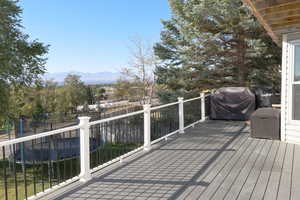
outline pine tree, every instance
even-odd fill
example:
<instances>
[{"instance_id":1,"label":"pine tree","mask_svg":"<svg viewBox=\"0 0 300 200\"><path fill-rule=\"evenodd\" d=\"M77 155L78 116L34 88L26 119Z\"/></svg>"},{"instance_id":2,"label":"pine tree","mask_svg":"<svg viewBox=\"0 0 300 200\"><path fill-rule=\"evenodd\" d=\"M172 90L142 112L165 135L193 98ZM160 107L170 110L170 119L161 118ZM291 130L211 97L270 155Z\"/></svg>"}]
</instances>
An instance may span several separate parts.
<instances>
[{"instance_id":1,"label":"pine tree","mask_svg":"<svg viewBox=\"0 0 300 200\"><path fill-rule=\"evenodd\" d=\"M169 0L171 8L173 14L171 19L163 22L163 29L161 32L161 42L157 43L154 48L156 54L161 60L163 64L158 67L155 74L158 78L158 83L166 86L167 90L174 92L180 89L185 93L189 93L198 91L202 89L218 88L224 86L242 86L251 87L264 84L272 86L272 84L278 84L278 75L280 71L280 49L272 41L263 28L256 20L248 8L239 0Z\"/></svg>"}]
</instances>

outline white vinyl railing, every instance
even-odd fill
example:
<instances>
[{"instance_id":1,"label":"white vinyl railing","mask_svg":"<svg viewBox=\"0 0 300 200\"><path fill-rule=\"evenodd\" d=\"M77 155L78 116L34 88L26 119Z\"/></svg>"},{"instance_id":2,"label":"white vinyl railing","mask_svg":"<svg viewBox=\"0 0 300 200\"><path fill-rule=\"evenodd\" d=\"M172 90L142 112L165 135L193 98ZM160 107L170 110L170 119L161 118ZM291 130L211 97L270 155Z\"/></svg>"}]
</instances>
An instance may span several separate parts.
<instances>
[{"instance_id":1,"label":"white vinyl railing","mask_svg":"<svg viewBox=\"0 0 300 200\"><path fill-rule=\"evenodd\" d=\"M177 102L172 103L154 107L151 107L151 105L144 105L143 110L122 115L109 118L102 119L97 121L90 122L90 117L79 117L79 125L69 127L51 131L38 134L10 140L2 142L0 142L0 148L10 147L14 145L46 137L53 136L71 131L79 131L80 145L79 144L80 152L80 172L79 176L73 178L58 184L44 191L38 193L27 199L35 199L39 197L43 196L68 184L78 180L84 182L88 181L92 179L92 173L97 170L112 163L112 161L104 164L93 169L91 169L90 162L90 133L90 128L91 126L103 124L112 121L143 114L143 122L144 120L143 129L143 146L135 149L119 157L114 159L114 162L121 161L126 157L141 150L147 151L151 150L151 146L155 143L167 138L174 134L178 133L183 134L186 129L194 125L199 122L204 121L206 116L205 111L205 98L208 96L203 93L198 97L194 98L185 100L180 97ZM178 105L178 129L167 134L155 140L151 141L151 112L166 108L174 105ZM200 119L197 119L191 124L185 127L184 104L197 100L201 100L201 115Z\"/></svg>"}]
</instances>

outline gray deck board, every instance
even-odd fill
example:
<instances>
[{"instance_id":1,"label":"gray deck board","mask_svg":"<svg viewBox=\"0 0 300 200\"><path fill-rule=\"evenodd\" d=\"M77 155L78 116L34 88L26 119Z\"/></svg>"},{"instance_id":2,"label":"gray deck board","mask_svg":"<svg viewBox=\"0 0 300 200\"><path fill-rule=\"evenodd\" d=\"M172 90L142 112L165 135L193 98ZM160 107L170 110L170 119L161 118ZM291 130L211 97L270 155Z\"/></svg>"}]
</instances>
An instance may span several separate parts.
<instances>
[{"instance_id":1,"label":"gray deck board","mask_svg":"<svg viewBox=\"0 0 300 200\"><path fill-rule=\"evenodd\" d=\"M209 167L207 171L200 176L199 175L198 181L204 180L208 182L212 182L212 181L217 175L224 167L233 157L235 155L236 151L231 151L233 152L229 152L222 156L218 158L214 164ZM190 187L189 190L186 191L189 192L185 195L181 195L180 198L184 198L191 199L199 196L207 187L203 186L192 186L194 187ZM228 148L237 149L238 149L243 145L244 145L247 140L248 136L246 135L239 137L237 141L232 143Z\"/></svg>"},{"instance_id":2,"label":"gray deck board","mask_svg":"<svg viewBox=\"0 0 300 200\"><path fill-rule=\"evenodd\" d=\"M250 199L252 192L252 191L255 186L257 180L259 176L261 170L269 154L271 146L272 146L272 141L268 140L267 140L261 152L260 153L259 158L257 159L255 164L251 170L251 171L249 175L246 180L246 181L243 185L242 189L239 194L238 199Z\"/></svg>"},{"instance_id":3,"label":"gray deck board","mask_svg":"<svg viewBox=\"0 0 300 200\"><path fill-rule=\"evenodd\" d=\"M291 188L291 177L292 173L293 157L294 145L288 143L285 155L285 157L281 174L280 182L278 192L277 199L284 199L282 198L288 199L290 198Z\"/></svg>"},{"instance_id":4,"label":"gray deck board","mask_svg":"<svg viewBox=\"0 0 300 200\"><path fill-rule=\"evenodd\" d=\"M271 200L299 199L300 191L300 146L276 141L250 138L249 127L245 127L244 122L216 121L207 121L187 130L185 134L176 136L163 142L150 152L114 165L93 175L92 181L84 184L79 184L69 189L65 188L63 193L56 192L56 195L48 196L44 199L63 199L67 200L98 199L205 199L217 200L222 199L230 200L261 199Z\"/></svg>"},{"instance_id":5,"label":"gray deck board","mask_svg":"<svg viewBox=\"0 0 300 200\"><path fill-rule=\"evenodd\" d=\"M263 199L264 193L266 189L270 175L271 170L273 166L279 147L279 142L277 141L273 141L272 147L267 158L261 171L258 179L256 183L255 187L252 192L250 200L258 200Z\"/></svg>"},{"instance_id":6,"label":"gray deck board","mask_svg":"<svg viewBox=\"0 0 300 200\"><path fill-rule=\"evenodd\" d=\"M218 186L223 183L222 182L231 172L234 167L239 161L240 159L244 157L244 152L250 147L253 142L254 141L248 140L240 147L240 151L238 151L230 161L231 162L227 162L227 164L214 178L209 186L209 187L204 188L204 190L199 196L200 198L198 199L204 199L204 200L208 199L209 200L219 188Z\"/></svg>"},{"instance_id":7,"label":"gray deck board","mask_svg":"<svg viewBox=\"0 0 300 200\"><path fill-rule=\"evenodd\" d=\"M265 191L264 198L266 200L273 200L277 198L277 193L279 185L282 168L286 151L286 146L288 146L284 143L280 143L280 146L274 163L270 176L268 183L268 185Z\"/></svg>"},{"instance_id":8,"label":"gray deck board","mask_svg":"<svg viewBox=\"0 0 300 200\"><path fill-rule=\"evenodd\" d=\"M231 151L233 152L228 152L217 159L213 164L209 166L207 170L200 176L199 177L197 181L201 181L202 180L207 182L211 182L224 167L233 157L235 155L236 151ZM207 187L203 186L194 186L189 188L188 193L186 196L181 195L180 198L185 198L190 199L198 197L205 189ZM244 145L247 140L248 136L246 135L242 135L237 138L233 143L228 146L228 148L233 149L238 149L243 145Z\"/></svg>"},{"instance_id":9,"label":"gray deck board","mask_svg":"<svg viewBox=\"0 0 300 200\"><path fill-rule=\"evenodd\" d=\"M265 144L266 141L264 140L259 140L259 144L258 142L255 149L252 153L251 151L251 155L245 165L241 170L240 174L237 177L233 184L230 185L230 188L224 198L224 199L228 200L232 200L237 198L242 188L244 183L246 182L247 178L251 171L251 170L256 162L262 149Z\"/></svg>"},{"instance_id":10,"label":"gray deck board","mask_svg":"<svg viewBox=\"0 0 300 200\"><path fill-rule=\"evenodd\" d=\"M259 143L259 141L258 140L254 140L249 147L242 155L242 156L238 162L234 164L234 166L231 170L230 172L220 185L216 190L215 195L214 193L213 199L224 199L229 190L230 190L231 186L235 181L238 176L241 172L244 167L251 157L252 153L255 149Z\"/></svg>"},{"instance_id":11,"label":"gray deck board","mask_svg":"<svg viewBox=\"0 0 300 200\"><path fill-rule=\"evenodd\" d=\"M294 152L294 160L293 164L292 181L291 198L293 200L295 200L299 199L300 195L300 188L299 190L300 182L300 175L299 171L300 167L300 145L295 145Z\"/></svg>"}]
</instances>

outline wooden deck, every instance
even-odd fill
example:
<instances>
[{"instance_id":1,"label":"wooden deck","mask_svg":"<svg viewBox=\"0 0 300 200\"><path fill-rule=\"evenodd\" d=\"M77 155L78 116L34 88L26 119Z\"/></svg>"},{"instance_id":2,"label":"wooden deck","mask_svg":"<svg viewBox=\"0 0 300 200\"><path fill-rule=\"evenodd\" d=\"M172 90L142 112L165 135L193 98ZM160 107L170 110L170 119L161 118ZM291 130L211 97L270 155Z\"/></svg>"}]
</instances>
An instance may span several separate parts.
<instances>
[{"instance_id":1,"label":"wooden deck","mask_svg":"<svg viewBox=\"0 0 300 200\"><path fill-rule=\"evenodd\" d=\"M87 199L200 199L206 200L211 199L224 199L229 200L240 199L244 200L249 199L257 200L261 199L272 200L279 199L283 200L300 198L300 146L276 141L250 138L249 128L242 122L208 121L188 130L182 135L174 137L156 147L150 153L142 153L136 157L94 174L95 178L87 184L77 185L63 193L61 191L52 196L52 199L78 200ZM50 199L49 195L46 199Z\"/></svg>"}]
</instances>

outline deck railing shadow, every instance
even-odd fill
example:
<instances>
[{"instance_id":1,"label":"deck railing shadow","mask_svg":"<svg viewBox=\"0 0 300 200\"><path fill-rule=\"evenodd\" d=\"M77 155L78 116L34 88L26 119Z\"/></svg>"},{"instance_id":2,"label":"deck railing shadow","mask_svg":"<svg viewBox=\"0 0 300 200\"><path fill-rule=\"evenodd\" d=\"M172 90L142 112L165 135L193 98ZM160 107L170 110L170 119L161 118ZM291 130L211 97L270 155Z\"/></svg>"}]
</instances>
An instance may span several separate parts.
<instances>
[{"instance_id":1,"label":"deck railing shadow","mask_svg":"<svg viewBox=\"0 0 300 200\"><path fill-rule=\"evenodd\" d=\"M216 152L200 170L191 178L190 183L197 181L197 180L217 159L223 152L227 150L227 149L238 137L245 128L246 126L245 124L234 136L221 147L219 151ZM186 188L190 186L190 184L186 184L176 191L170 198L171 199L175 199L179 197L186 189Z\"/></svg>"},{"instance_id":2,"label":"deck railing shadow","mask_svg":"<svg viewBox=\"0 0 300 200\"><path fill-rule=\"evenodd\" d=\"M199 186L206 187L211 183L200 181L197 179L212 166L214 162L225 152L236 150L228 148L243 132L245 126L233 134L225 141L222 143L221 147L212 149L204 148L200 148L196 149L192 148L182 149L178 148L169 148L169 147L186 140L179 140L183 137L178 136L170 140L166 141L158 147L148 152L141 156L123 164L108 172L101 175L87 183L76 188L57 198L60 199L67 197L74 199L78 198L78 199L82 198L82 194L94 194L90 197L105 199L105 195L114 194L122 197L122 190L127 198L148 197L146 196L156 197L160 199L177 199L185 191L187 187L194 186ZM190 176L185 175L190 173L189 164L186 159L180 159L180 156L187 157L194 153L194 151L198 152L202 156L204 152L212 152L205 162L203 162L196 172ZM173 177L172 171L181 171L181 173ZM183 151L183 154L176 156L177 151ZM136 192L130 193L126 193L126 191L134 190ZM167 154L168 150L172 152L172 154ZM198 130L198 136L200 129L195 128L194 130ZM166 163L162 162L169 157ZM208 141L204 140L202 145ZM203 137L201 133L199 137ZM190 136L194 137L191 133ZM184 137L190 137L185 135Z\"/></svg>"}]
</instances>

